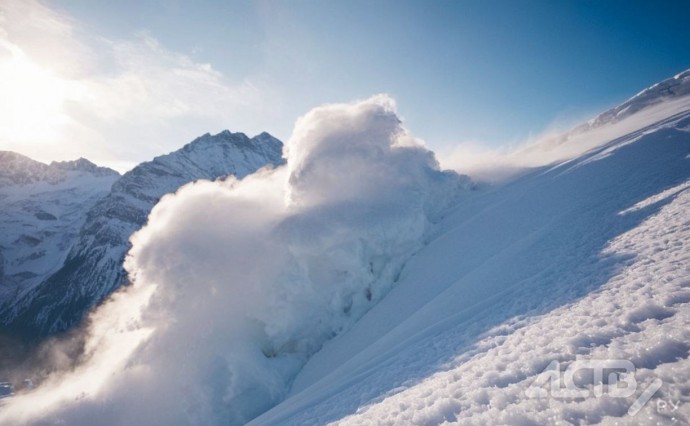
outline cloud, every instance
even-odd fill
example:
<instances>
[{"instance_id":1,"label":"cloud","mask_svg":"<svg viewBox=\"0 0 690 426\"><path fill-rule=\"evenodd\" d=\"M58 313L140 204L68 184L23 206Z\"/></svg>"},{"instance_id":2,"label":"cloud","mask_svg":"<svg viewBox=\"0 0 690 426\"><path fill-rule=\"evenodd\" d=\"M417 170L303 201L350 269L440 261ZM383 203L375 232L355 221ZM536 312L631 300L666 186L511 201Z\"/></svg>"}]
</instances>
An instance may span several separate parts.
<instances>
[{"instance_id":1,"label":"cloud","mask_svg":"<svg viewBox=\"0 0 690 426\"><path fill-rule=\"evenodd\" d=\"M96 161L115 161L135 163L175 148L201 133L243 123L243 127L251 127L255 121L252 116L270 107L261 90L248 80L231 82L210 64L196 62L186 55L167 50L150 34L143 32L125 40L112 40L88 33L73 19L36 1L11 0L0 4L0 149L19 151L40 160L69 159L85 155Z\"/></svg>"},{"instance_id":2,"label":"cloud","mask_svg":"<svg viewBox=\"0 0 690 426\"><path fill-rule=\"evenodd\" d=\"M286 148L287 165L276 169L264 169L239 181L231 177L223 181L192 183L163 198L150 215L148 224L132 237L132 247L125 264L133 283L92 314L83 364L70 373L55 375L34 391L9 400L0 422L23 420L38 421L48 417L70 424L89 424L95 415L112 424L168 424L172 423L241 424L283 399L290 383L303 364L324 342L348 328L388 292L409 256L419 249L431 222L462 193L468 181L453 172L441 172L433 154L407 134L396 113L394 102L385 95L359 102L320 106L299 119Z\"/></svg>"}]
</instances>

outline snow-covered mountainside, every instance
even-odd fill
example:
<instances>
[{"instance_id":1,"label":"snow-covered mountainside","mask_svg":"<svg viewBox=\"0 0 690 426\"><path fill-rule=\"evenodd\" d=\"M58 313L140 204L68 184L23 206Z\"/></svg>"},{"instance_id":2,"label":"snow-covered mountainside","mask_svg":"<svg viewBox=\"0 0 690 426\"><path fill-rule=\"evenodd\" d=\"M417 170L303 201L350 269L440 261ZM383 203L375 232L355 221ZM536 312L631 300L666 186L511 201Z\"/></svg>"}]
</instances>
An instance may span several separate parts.
<instances>
[{"instance_id":1,"label":"snow-covered mountainside","mask_svg":"<svg viewBox=\"0 0 690 426\"><path fill-rule=\"evenodd\" d=\"M4 312L2 318L8 328L14 332L30 336L49 334L66 329L80 320L85 312L125 282L124 271L122 267L124 256L129 247L128 238L145 223L151 209L163 195L173 192L186 183L200 179L214 179L232 174L240 178L264 166L282 164L282 143L266 132L251 138L242 133L232 133L226 130L216 135L205 134L176 151L141 164L125 174L113 184L110 193L89 210L86 221L80 231L78 240L71 249L61 268Z\"/></svg>"},{"instance_id":2,"label":"snow-covered mountainside","mask_svg":"<svg viewBox=\"0 0 690 426\"><path fill-rule=\"evenodd\" d=\"M621 106L605 113L586 124L592 133L605 129L610 140L572 160L537 169L502 187L471 193L439 225L428 245L407 262L396 287L350 330L331 341L308 362L294 381L290 397L251 424L558 424L686 424L690 422L690 290L690 71L647 89ZM573 380L579 395L559 393L566 373L577 370ZM622 368L628 375L617 376L632 392L616 395L617 384L608 374ZM597 368L609 368L601 380L593 376ZM552 373L541 374L554 361L561 363ZM548 378L557 377L555 392ZM581 141L589 135L580 127Z\"/></svg>"},{"instance_id":3,"label":"snow-covered mountainside","mask_svg":"<svg viewBox=\"0 0 690 426\"><path fill-rule=\"evenodd\" d=\"M62 266L69 250L73 245L86 218L86 212L108 193L113 182L120 177L118 173L110 169L99 167L85 159L63 162L54 162L48 165L13 152L0 151L0 313L9 306Z\"/></svg>"}]
</instances>

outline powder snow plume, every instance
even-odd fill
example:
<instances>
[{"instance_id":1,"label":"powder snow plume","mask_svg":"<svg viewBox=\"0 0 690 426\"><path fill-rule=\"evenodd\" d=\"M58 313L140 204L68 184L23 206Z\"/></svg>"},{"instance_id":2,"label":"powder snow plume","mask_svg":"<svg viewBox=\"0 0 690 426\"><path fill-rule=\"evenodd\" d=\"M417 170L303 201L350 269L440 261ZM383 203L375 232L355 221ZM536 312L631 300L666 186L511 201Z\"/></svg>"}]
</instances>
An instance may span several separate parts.
<instances>
[{"instance_id":1,"label":"powder snow plume","mask_svg":"<svg viewBox=\"0 0 690 426\"><path fill-rule=\"evenodd\" d=\"M469 181L453 172L441 171L434 155L407 133L396 114L394 101L382 94L362 102L321 106L300 117L285 150L288 165L275 169L266 168L240 181L231 177L217 182L201 181L184 186L175 194L164 197L150 215L148 224L132 237L133 246L125 263L132 283L91 315L83 363L72 370L51 376L36 389L9 399L0 410L0 423L69 424L118 424L242 424L284 399L294 375L324 342L347 329L393 287L405 261L420 248L430 226L467 186Z\"/></svg>"}]
</instances>

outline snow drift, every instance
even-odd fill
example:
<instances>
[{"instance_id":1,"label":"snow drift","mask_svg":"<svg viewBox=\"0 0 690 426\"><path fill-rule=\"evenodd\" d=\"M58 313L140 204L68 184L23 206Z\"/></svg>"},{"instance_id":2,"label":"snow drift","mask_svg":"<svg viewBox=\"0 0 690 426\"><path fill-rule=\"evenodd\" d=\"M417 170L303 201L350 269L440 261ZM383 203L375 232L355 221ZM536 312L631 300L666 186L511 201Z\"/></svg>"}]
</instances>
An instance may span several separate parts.
<instances>
[{"instance_id":1,"label":"snow drift","mask_svg":"<svg viewBox=\"0 0 690 426\"><path fill-rule=\"evenodd\" d=\"M34 391L14 398L0 411L0 422L42 422L47 416L71 424L91 423L95 415L104 424L182 424L243 423L285 398L289 383L308 358L332 337L347 329L388 292L395 282L405 260L421 247L426 232L469 183L454 172L441 172L433 154L406 132L396 114L393 100L383 95L353 104L321 106L300 118L286 147L287 167L264 169L242 180L202 181L182 187L176 194L164 197L151 213L147 226L132 237L133 246L125 264L133 283L92 315L83 364L74 371L51 378Z\"/></svg>"}]
</instances>

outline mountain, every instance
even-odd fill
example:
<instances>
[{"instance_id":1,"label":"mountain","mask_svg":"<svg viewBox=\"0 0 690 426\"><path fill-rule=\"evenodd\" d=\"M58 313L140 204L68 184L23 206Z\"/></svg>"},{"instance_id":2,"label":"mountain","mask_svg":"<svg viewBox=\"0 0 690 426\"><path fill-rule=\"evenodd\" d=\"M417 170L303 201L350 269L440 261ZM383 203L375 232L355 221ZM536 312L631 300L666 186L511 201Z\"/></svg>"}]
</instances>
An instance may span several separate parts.
<instances>
[{"instance_id":1,"label":"mountain","mask_svg":"<svg viewBox=\"0 0 690 426\"><path fill-rule=\"evenodd\" d=\"M53 162L49 165L34 160L20 154L8 151L0 151L0 188L15 187L19 186L24 190L31 190L25 185L44 183L55 185L70 180L74 180L79 177L103 177L116 178L120 175L114 170L96 165L86 159L82 158L73 161Z\"/></svg>"},{"instance_id":2,"label":"mountain","mask_svg":"<svg viewBox=\"0 0 690 426\"><path fill-rule=\"evenodd\" d=\"M623 103L599 115L584 125L587 127L596 127L621 120L647 108L666 102L677 100L681 100L690 95L690 70L687 70L672 77L662 81L640 92Z\"/></svg>"},{"instance_id":3,"label":"mountain","mask_svg":"<svg viewBox=\"0 0 690 426\"><path fill-rule=\"evenodd\" d=\"M89 209L77 240L60 268L2 313L2 320L9 331L26 336L38 336L63 331L79 321L88 310L126 282L122 263L129 246L129 236L144 225L150 211L162 196L172 192L186 183L200 179L215 179L230 175L243 177L267 165L276 166L283 163L281 142L266 132L251 138L242 133L232 133L226 130L216 135L205 134L176 151L139 165L114 182L110 193ZM72 167L63 163L64 168Z\"/></svg>"},{"instance_id":4,"label":"mountain","mask_svg":"<svg viewBox=\"0 0 690 426\"><path fill-rule=\"evenodd\" d=\"M546 137L517 151L514 155L523 166L535 166L548 162L554 163L574 158L605 144L615 138L626 135L668 119L673 119L673 115L679 111L683 111L690 106L690 69L652 86L638 93L621 104L610 109L568 131Z\"/></svg>"},{"instance_id":5,"label":"mountain","mask_svg":"<svg viewBox=\"0 0 690 426\"><path fill-rule=\"evenodd\" d=\"M82 158L74 161L54 162L48 165L13 152L0 151L0 309L5 308L37 285L61 266L70 248L77 239L79 230L86 220L86 212L108 193L112 184L120 175L113 170L98 166Z\"/></svg>"},{"instance_id":6,"label":"mountain","mask_svg":"<svg viewBox=\"0 0 690 426\"><path fill-rule=\"evenodd\" d=\"M439 424L444 422L466 424L658 424L690 422L690 400L686 386L690 371L690 282L688 278L690 252L690 70L650 88L578 128L579 138L561 137L561 144L590 143L590 148L578 156L534 169L506 184L471 192L438 226L433 239L405 265L397 285L350 330L335 338L314 355L299 373L286 400L249 424ZM592 368L622 368L634 376L620 376L633 392L616 397L592 377ZM548 374L557 374L559 370L583 368L574 379L581 396L567 398L548 392ZM544 371L555 364L556 373ZM665 409L672 401L678 409Z\"/></svg>"}]
</instances>

